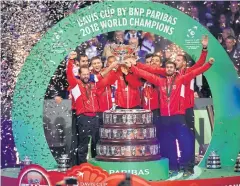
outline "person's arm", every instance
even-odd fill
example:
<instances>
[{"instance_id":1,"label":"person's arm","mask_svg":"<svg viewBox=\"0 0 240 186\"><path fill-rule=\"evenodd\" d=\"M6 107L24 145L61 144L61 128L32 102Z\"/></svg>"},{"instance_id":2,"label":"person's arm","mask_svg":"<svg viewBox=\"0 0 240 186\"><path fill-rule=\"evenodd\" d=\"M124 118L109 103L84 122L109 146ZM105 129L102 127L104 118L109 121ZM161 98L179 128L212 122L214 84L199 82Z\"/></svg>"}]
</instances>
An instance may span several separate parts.
<instances>
[{"instance_id":1,"label":"person's arm","mask_svg":"<svg viewBox=\"0 0 240 186\"><path fill-rule=\"evenodd\" d=\"M116 61L114 62L110 65L110 66L106 68L102 71L100 73L101 76L104 77L115 68L117 68L118 63Z\"/></svg>"},{"instance_id":2,"label":"person's arm","mask_svg":"<svg viewBox=\"0 0 240 186\"><path fill-rule=\"evenodd\" d=\"M120 72L118 71L111 70L111 72L109 72L104 78L102 75L98 75L97 77L97 81L95 80L97 88L100 88L112 85L118 78L120 76Z\"/></svg>"},{"instance_id":3,"label":"person's arm","mask_svg":"<svg viewBox=\"0 0 240 186\"><path fill-rule=\"evenodd\" d=\"M74 57L73 59L69 58L67 68L67 78L68 82L71 87L75 87L77 84L77 80L73 73L73 69Z\"/></svg>"},{"instance_id":4,"label":"person's arm","mask_svg":"<svg viewBox=\"0 0 240 186\"><path fill-rule=\"evenodd\" d=\"M146 71L138 68L136 66L132 65L133 66L129 66L131 71L137 76L141 77L151 83L157 86L160 86L161 80L161 78Z\"/></svg>"},{"instance_id":5,"label":"person's arm","mask_svg":"<svg viewBox=\"0 0 240 186\"><path fill-rule=\"evenodd\" d=\"M200 57L196 63L191 67L187 68L188 73L189 72L195 70L203 65L205 64L203 63L205 63L208 52L206 49L203 49Z\"/></svg>"},{"instance_id":6,"label":"person's arm","mask_svg":"<svg viewBox=\"0 0 240 186\"><path fill-rule=\"evenodd\" d=\"M187 71L189 72L194 70L200 67L205 63L208 52L207 50L208 42L208 36L203 36L202 41L202 52L199 59L198 60L192 67L189 67Z\"/></svg>"},{"instance_id":7,"label":"person's arm","mask_svg":"<svg viewBox=\"0 0 240 186\"><path fill-rule=\"evenodd\" d=\"M120 68L122 73L125 75L125 79L131 87L136 88L140 88L138 87L142 86L142 82L140 80L138 76L134 75L134 74L129 72L129 69L125 66L121 66Z\"/></svg>"},{"instance_id":8,"label":"person's arm","mask_svg":"<svg viewBox=\"0 0 240 186\"><path fill-rule=\"evenodd\" d=\"M206 71L211 67L214 62L214 59L212 58L210 58L208 63L207 63L201 67L197 69L190 72L183 76L181 76L181 79L185 85L186 84L190 82L188 81L190 81L200 74L204 73Z\"/></svg>"},{"instance_id":9,"label":"person's arm","mask_svg":"<svg viewBox=\"0 0 240 186\"><path fill-rule=\"evenodd\" d=\"M157 67L152 67L152 66L140 63L137 63L136 66L141 69L154 74L158 74L162 76L166 76L166 72L165 68Z\"/></svg>"}]
</instances>

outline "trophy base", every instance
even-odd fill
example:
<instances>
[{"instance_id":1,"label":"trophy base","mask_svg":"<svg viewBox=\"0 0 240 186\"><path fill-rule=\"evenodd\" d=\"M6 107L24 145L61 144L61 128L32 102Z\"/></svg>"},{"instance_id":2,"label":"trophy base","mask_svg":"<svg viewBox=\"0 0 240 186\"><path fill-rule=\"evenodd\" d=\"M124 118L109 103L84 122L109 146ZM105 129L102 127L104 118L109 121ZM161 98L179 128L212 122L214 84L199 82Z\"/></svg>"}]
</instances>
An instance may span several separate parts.
<instances>
[{"instance_id":1,"label":"trophy base","mask_svg":"<svg viewBox=\"0 0 240 186\"><path fill-rule=\"evenodd\" d=\"M166 158L162 158L159 160L152 161L138 162L113 162L99 161L93 158L94 159L89 159L88 162L89 163L95 166L98 166L105 170L110 174L115 173L128 173L137 175L147 180L151 181L164 180L168 179L169 175L169 160Z\"/></svg>"}]
</instances>

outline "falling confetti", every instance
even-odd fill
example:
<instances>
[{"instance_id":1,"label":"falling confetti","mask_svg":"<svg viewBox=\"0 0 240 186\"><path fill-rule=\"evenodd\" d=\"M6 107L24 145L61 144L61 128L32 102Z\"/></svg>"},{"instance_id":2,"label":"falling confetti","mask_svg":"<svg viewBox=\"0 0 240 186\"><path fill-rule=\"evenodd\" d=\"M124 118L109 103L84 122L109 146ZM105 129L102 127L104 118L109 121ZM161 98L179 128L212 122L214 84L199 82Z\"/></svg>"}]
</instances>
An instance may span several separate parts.
<instances>
[{"instance_id":1,"label":"falling confetti","mask_svg":"<svg viewBox=\"0 0 240 186\"><path fill-rule=\"evenodd\" d=\"M1 108L2 112L1 122L2 124L1 135L1 140L4 145L2 147L2 154L4 161L2 165L7 166L12 163L19 162L19 158L16 154L17 150L14 146L14 143L11 124L11 117L12 101L15 85L20 72L28 55L37 42L40 41L44 34L57 23L66 16L70 15L79 9L90 5L97 2L83 1L3 1L1 9L2 13L2 41L1 80L2 104ZM48 92L46 92L46 97L49 96L52 98L56 95L56 86L61 89L63 89L68 85L63 81L59 81L67 78L63 75L65 71L65 62L63 58L63 62L62 62L53 76L49 85ZM191 2L169 2L171 1L162 3L176 8L190 15L191 7ZM161 48L162 53L168 50L172 53L180 53L184 52L181 48L173 44L172 44L167 47ZM63 130L57 123L56 125L57 131L52 131L46 123L46 129L51 131L51 135L56 139L63 134ZM80 43L76 50L80 53L83 54L87 48L91 46L91 41ZM100 53L103 51L103 45L100 41L108 40L106 33L97 37L98 43L97 47ZM164 38L157 35L155 42L156 46L161 42L169 42ZM51 112L47 115L54 115L57 113ZM240 20L235 20L238 25ZM35 95L32 95L32 99L35 99ZM34 140L38 138L38 136L34 136ZM61 111L65 112L64 107ZM55 145L49 144L50 147ZM236 39L240 40L240 36ZM22 87L23 91L26 87ZM35 117L31 115L27 117ZM45 121L45 123L49 122L50 121ZM31 128L30 131L35 129ZM51 150L54 154L54 150Z\"/></svg>"}]
</instances>

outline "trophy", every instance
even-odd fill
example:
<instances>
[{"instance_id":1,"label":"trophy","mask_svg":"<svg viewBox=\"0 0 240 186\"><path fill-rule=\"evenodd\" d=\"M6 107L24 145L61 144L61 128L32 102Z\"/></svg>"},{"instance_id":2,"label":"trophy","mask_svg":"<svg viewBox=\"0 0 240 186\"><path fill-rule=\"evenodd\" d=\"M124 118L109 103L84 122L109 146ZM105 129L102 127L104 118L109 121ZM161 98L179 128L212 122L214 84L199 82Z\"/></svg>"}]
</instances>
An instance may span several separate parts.
<instances>
[{"instance_id":1,"label":"trophy","mask_svg":"<svg viewBox=\"0 0 240 186\"><path fill-rule=\"evenodd\" d=\"M136 147L134 146L132 147L131 148L131 152L132 156L135 156L136 154Z\"/></svg>"},{"instance_id":2,"label":"trophy","mask_svg":"<svg viewBox=\"0 0 240 186\"><path fill-rule=\"evenodd\" d=\"M115 129L113 129L113 138L117 138L117 130Z\"/></svg>"},{"instance_id":3,"label":"trophy","mask_svg":"<svg viewBox=\"0 0 240 186\"><path fill-rule=\"evenodd\" d=\"M146 151L145 146L142 146L142 150L141 148L142 152L142 155L145 156L145 149Z\"/></svg>"},{"instance_id":4,"label":"trophy","mask_svg":"<svg viewBox=\"0 0 240 186\"><path fill-rule=\"evenodd\" d=\"M145 122L146 117L144 113L142 116L142 122L145 123Z\"/></svg>"},{"instance_id":5,"label":"trophy","mask_svg":"<svg viewBox=\"0 0 240 186\"><path fill-rule=\"evenodd\" d=\"M119 44L113 43L114 44L110 44L110 48L111 52L117 59L119 64L123 64L124 63L123 61L126 56L130 56L134 54L136 50L136 46L130 45Z\"/></svg>"},{"instance_id":6,"label":"trophy","mask_svg":"<svg viewBox=\"0 0 240 186\"><path fill-rule=\"evenodd\" d=\"M100 128L100 137L106 138L105 137L104 132L104 128Z\"/></svg>"},{"instance_id":7,"label":"trophy","mask_svg":"<svg viewBox=\"0 0 240 186\"><path fill-rule=\"evenodd\" d=\"M105 129L105 137L108 138L109 136L109 130L107 129Z\"/></svg>"},{"instance_id":8,"label":"trophy","mask_svg":"<svg viewBox=\"0 0 240 186\"><path fill-rule=\"evenodd\" d=\"M133 134L134 132L134 138L137 139L137 133L138 133L137 129L134 129Z\"/></svg>"},{"instance_id":9,"label":"trophy","mask_svg":"<svg viewBox=\"0 0 240 186\"><path fill-rule=\"evenodd\" d=\"M110 114L109 117L109 123L112 124L112 114Z\"/></svg>"},{"instance_id":10,"label":"trophy","mask_svg":"<svg viewBox=\"0 0 240 186\"><path fill-rule=\"evenodd\" d=\"M111 155L110 152L110 147L108 145L106 150L107 150L106 156L110 156Z\"/></svg>"},{"instance_id":11,"label":"trophy","mask_svg":"<svg viewBox=\"0 0 240 186\"><path fill-rule=\"evenodd\" d=\"M234 170L236 172L240 172L240 152L239 152L236 162Z\"/></svg>"},{"instance_id":12,"label":"trophy","mask_svg":"<svg viewBox=\"0 0 240 186\"><path fill-rule=\"evenodd\" d=\"M126 139L127 137L127 130L125 129L123 129L123 139Z\"/></svg>"},{"instance_id":13,"label":"trophy","mask_svg":"<svg viewBox=\"0 0 240 186\"><path fill-rule=\"evenodd\" d=\"M105 119L105 123L108 124L109 122L109 114L106 114Z\"/></svg>"},{"instance_id":14,"label":"trophy","mask_svg":"<svg viewBox=\"0 0 240 186\"><path fill-rule=\"evenodd\" d=\"M136 124L137 118L136 114L133 114L133 123Z\"/></svg>"},{"instance_id":15,"label":"trophy","mask_svg":"<svg viewBox=\"0 0 240 186\"><path fill-rule=\"evenodd\" d=\"M150 138L154 138L154 128L150 128Z\"/></svg>"},{"instance_id":16,"label":"trophy","mask_svg":"<svg viewBox=\"0 0 240 186\"><path fill-rule=\"evenodd\" d=\"M128 125L132 124L132 116L133 115L129 114L127 116L127 124L130 124Z\"/></svg>"},{"instance_id":17,"label":"trophy","mask_svg":"<svg viewBox=\"0 0 240 186\"><path fill-rule=\"evenodd\" d=\"M69 164L70 158L69 159L67 154L63 154L63 156L62 154L58 161L58 170L61 172L66 172L70 166Z\"/></svg>"},{"instance_id":18,"label":"trophy","mask_svg":"<svg viewBox=\"0 0 240 186\"><path fill-rule=\"evenodd\" d=\"M221 164L219 155L214 151L212 151L207 159L206 165L208 169L217 169L221 168Z\"/></svg>"},{"instance_id":19,"label":"trophy","mask_svg":"<svg viewBox=\"0 0 240 186\"><path fill-rule=\"evenodd\" d=\"M154 155L154 148L151 144L150 149L150 154L153 155Z\"/></svg>"},{"instance_id":20,"label":"trophy","mask_svg":"<svg viewBox=\"0 0 240 186\"><path fill-rule=\"evenodd\" d=\"M115 154L115 146L111 146L111 155L114 156Z\"/></svg>"},{"instance_id":21,"label":"trophy","mask_svg":"<svg viewBox=\"0 0 240 186\"><path fill-rule=\"evenodd\" d=\"M103 146L103 155L106 155L107 153L107 147L105 146Z\"/></svg>"},{"instance_id":22,"label":"trophy","mask_svg":"<svg viewBox=\"0 0 240 186\"><path fill-rule=\"evenodd\" d=\"M117 123L117 115L113 115L113 123Z\"/></svg>"},{"instance_id":23,"label":"trophy","mask_svg":"<svg viewBox=\"0 0 240 186\"><path fill-rule=\"evenodd\" d=\"M124 156L125 154L125 147L123 145L121 148L121 155Z\"/></svg>"},{"instance_id":24,"label":"trophy","mask_svg":"<svg viewBox=\"0 0 240 186\"><path fill-rule=\"evenodd\" d=\"M122 114L122 120L124 124L127 122L125 113L123 116Z\"/></svg>"},{"instance_id":25,"label":"trophy","mask_svg":"<svg viewBox=\"0 0 240 186\"><path fill-rule=\"evenodd\" d=\"M26 166L30 165L32 162L32 161L27 155L26 157L25 155L24 160L22 160L20 165L20 169L22 169Z\"/></svg>"},{"instance_id":26,"label":"trophy","mask_svg":"<svg viewBox=\"0 0 240 186\"><path fill-rule=\"evenodd\" d=\"M144 139L147 138L147 129L143 129L143 135Z\"/></svg>"}]
</instances>

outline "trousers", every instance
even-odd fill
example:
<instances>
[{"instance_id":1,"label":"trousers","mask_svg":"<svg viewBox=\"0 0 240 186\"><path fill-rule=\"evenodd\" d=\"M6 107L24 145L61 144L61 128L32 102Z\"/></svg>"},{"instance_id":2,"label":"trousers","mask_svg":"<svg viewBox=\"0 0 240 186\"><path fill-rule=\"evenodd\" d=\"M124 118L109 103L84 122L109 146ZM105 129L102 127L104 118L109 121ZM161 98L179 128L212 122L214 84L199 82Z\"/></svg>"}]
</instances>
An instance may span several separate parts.
<instances>
[{"instance_id":1,"label":"trousers","mask_svg":"<svg viewBox=\"0 0 240 186\"><path fill-rule=\"evenodd\" d=\"M194 123L195 125L194 119L195 121L194 110L193 108L189 108L187 109L186 110L185 118L186 120L186 124L193 134L194 136L193 141L194 147L194 151L191 162L192 162L189 168L191 169L191 167L192 169L195 163L195 127Z\"/></svg>"},{"instance_id":2,"label":"trousers","mask_svg":"<svg viewBox=\"0 0 240 186\"><path fill-rule=\"evenodd\" d=\"M168 158L169 162L170 170L177 170L181 167L184 169L188 169L188 167L192 164L191 160L194 153L194 136L193 134L186 124L185 117L185 115L175 115L173 116L161 116L160 121L160 125L157 130L159 140L160 144L160 152L162 156ZM178 159L177 148L177 140L178 142L180 154L180 156Z\"/></svg>"},{"instance_id":3,"label":"trousers","mask_svg":"<svg viewBox=\"0 0 240 186\"><path fill-rule=\"evenodd\" d=\"M96 116L90 116L80 115L78 116L77 117L78 142L77 155L78 155L77 159L78 163L77 161L78 166L79 164L87 162L87 160L86 158L88 153L89 136L93 137L92 138L91 149L92 158L96 156L96 146L97 142L99 139L99 124L98 117Z\"/></svg>"}]
</instances>

